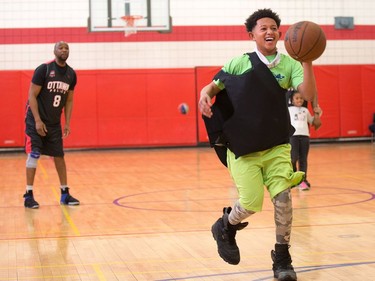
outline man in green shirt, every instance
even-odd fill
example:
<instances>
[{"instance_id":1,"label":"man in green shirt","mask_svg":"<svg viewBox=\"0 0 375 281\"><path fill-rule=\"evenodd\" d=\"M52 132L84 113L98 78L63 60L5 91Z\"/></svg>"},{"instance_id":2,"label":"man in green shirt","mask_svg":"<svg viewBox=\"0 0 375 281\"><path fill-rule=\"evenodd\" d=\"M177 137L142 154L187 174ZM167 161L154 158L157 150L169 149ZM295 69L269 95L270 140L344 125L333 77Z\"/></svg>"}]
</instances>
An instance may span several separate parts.
<instances>
[{"instance_id":1,"label":"man in green shirt","mask_svg":"<svg viewBox=\"0 0 375 281\"><path fill-rule=\"evenodd\" d=\"M274 277L282 281L297 280L289 250L292 221L292 211L291 188L303 180L303 172L294 172L291 163L289 137L293 132L285 99L286 90L292 87L299 90L305 100L311 101L316 95L316 85L313 71L312 62L298 62L287 56L278 52L276 45L281 36L279 16L270 9L260 9L252 14L246 21L245 25L250 38L257 46L253 53L245 54L230 60L214 78L214 80L202 89L199 104L199 108L205 119L206 125L214 121L217 109L210 100L217 95L227 95L231 104L230 117L223 122L219 145L226 147L226 165L236 185L239 196L233 207L224 207L222 216L212 225L212 233L217 243L219 255L227 262L231 264L238 264L240 260L240 254L235 239L236 232L247 226L247 222L242 221L257 212L262 210L265 186L271 197L274 207L276 231L276 240L275 249L271 251L273 265Z\"/></svg>"}]
</instances>

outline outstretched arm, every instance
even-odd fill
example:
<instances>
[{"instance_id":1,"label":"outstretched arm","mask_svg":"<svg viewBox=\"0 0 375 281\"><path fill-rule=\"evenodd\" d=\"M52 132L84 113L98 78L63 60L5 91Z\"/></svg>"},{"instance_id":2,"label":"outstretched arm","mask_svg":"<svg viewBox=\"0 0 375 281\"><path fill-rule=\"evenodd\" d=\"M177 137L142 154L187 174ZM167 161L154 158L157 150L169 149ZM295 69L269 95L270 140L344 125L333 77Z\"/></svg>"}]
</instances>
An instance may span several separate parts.
<instances>
[{"instance_id":1,"label":"outstretched arm","mask_svg":"<svg viewBox=\"0 0 375 281\"><path fill-rule=\"evenodd\" d=\"M200 112L205 116L209 118L213 115L212 110L211 112L212 103L211 101L213 97L221 91L219 87L213 82L211 82L211 83L207 85L201 90L200 99L198 104Z\"/></svg>"},{"instance_id":2,"label":"outstretched arm","mask_svg":"<svg viewBox=\"0 0 375 281\"><path fill-rule=\"evenodd\" d=\"M313 70L312 62L302 62L303 72L304 72L303 77L303 81L298 87L298 92L300 92L304 100L311 101L313 101L316 96L317 98L317 90L315 78Z\"/></svg>"},{"instance_id":3,"label":"outstretched arm","mask_svg":"<svg viewBox=\"0 0 375 281\"><path fill-rule=\"evenodd\" d=\"M322 124L321 119L322 111L318 103L317 104L317 99L314 99L316 100L312 102L314 114L312 126L313 125L316 131L317 130L320 128Z\"/></svg>"}]
</instances>

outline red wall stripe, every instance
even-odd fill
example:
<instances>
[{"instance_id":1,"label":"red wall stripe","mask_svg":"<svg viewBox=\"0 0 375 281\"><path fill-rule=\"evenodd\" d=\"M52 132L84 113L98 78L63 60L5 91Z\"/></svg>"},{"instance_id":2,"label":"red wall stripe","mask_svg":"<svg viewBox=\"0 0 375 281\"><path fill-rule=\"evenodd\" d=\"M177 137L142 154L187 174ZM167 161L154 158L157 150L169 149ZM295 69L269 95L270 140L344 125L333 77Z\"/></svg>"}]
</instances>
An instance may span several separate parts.
<instances>
[{"instance_id":1,"label":"red wall stripe","mask_svg":"<svg viewBox=\"0 0 375 281\"><path fill-rule=\"evenodd\" d=\"M130 147L192 145L208 142L207 135L201 115L197 108L197 103L202 87L207 84L221 67L198 67L181 69L137 69L115 70L77 70L79 81L75 90L75 101L71 127L72 133L64 143L67 147ZM375 88L375 65L331 65L327 66L314 66L319 95L319 103L323 110L322 127L317 131L311 129L311 138L328 139L354 137L367 137L371 134L367 127L372 121L375 105L375 96L369 89ZM24 117L29 85L33 71L0 71L0 81L6 81L2 86L3 93L8 93L6 102L0 103L0 147L22 147L25 141L24 128ZM189 114L181 114L177 106L183 102L190 106ZM353 76L358 83L351 83Z\"/></svg>"},{"instance_id":2,"label":"red wall stripe","mask_svg":"<svg viewBox=\"0 0 375 281\"><path fill-rule=\"evenodd\" d=\"M22 28L0 29L0 44L32 44L53 43L62 39L70 43L93 42L131 42L170 41L222 41L249 40L244 26L174 26L171 33L145 32L139 32L128 37L124 36L123 32L89 32L87 28L81 27L47 28ZM353 30L337 30L331 25L321 25L326 35L327 40L375 40L375 25L356 25ZM285 34L288 26L282 26L281 31Z\"/></svg>"}]
</instances>

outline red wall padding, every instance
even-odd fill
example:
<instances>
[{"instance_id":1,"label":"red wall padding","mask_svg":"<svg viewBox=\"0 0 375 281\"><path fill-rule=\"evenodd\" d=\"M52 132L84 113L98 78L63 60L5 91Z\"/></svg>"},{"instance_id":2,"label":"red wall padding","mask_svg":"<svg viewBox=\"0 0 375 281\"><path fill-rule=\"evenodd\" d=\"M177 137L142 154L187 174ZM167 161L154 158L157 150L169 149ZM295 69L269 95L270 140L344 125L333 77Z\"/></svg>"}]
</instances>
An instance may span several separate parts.
<instances>
[{"instance_id":1,"label":"red wall padding","mask_svg":"<svg viewBox=\"0 0 375 281\"><path fill-rule=\"evenodd\" d=\"M340 124L341 120L340 115L340 102L339 81L340 77L338 72L340 67L338 66L326 66L322 67L318 66L314 68L318 91L318 102L323 111L322 120L322 124L321 128L316 132L313 128L311 131L311 138L336 138L340 137Z\"/></svg>"},{"instance_id":2,"label":"red wall padding","mask_svg":"<svg viewBox=\"0 0 375 281\"><path fill-rule=\"evenodd\" d=\"M65 146L70 148L111 147L182 146L192 146L207 142L207 136L201 116L197 109L197 102L202 88L210 82L220 67L198 67L190 69L116 70L77 70L78 82L75 92L75 102L71 126L72 134L65 140ZM371 135L368 128L375 110L375 72L375 65L341 65L339 66L314 66L319 92L319 103L324 112L322 118L323 126L317 131L312 130L312 138L332 138L363 137ZM24 113L32 71L0 71L0 80L4 81L0 107L0 147L22 147L24 143ZM179 103L187 103L190 109L188 114L181 114L178 110Z\"/></svg>"},{"instance_id":3,"label":"red wall padding","mask_svg":"<svg viewBox=\"0 0 375 281\"><path fill-rule=\"evenodd\" d=\"M371 135L368 128L369 124L371 124L373 120L373 115L375 112L375 87L374 89L375 81L375 65L368 65L366 66L362 66L360 70L362 79L358 82L361 89L360 93L357 90L354 94L352 93L353 98L353 102L361 103L362 107L362 131L364 135ZM358 96L358 101L357 99Z\"/></svg>"},{"instance_id":4,"label":"red wall padding","mask_svg":"<svg viewBox=\"0 0 375 281\"><path fill-rule=\"evenodd\" d=\"M69 137L66 142L66 147L105 147L128 146L159 146L196 145L196 107L194 87L194 69L168 69L166 70L136 70L78 71L78 83L75 93L75 105L72 123L72 131L78 134L74 137ZM188 103L190 111L185 116L178 111L178 105L183 102Z\"/></svg>"},{"instance_id":5,"label":"red wall padding","mask_svg":"<svg viewBox=\"0 0 375 281\"><path fill-rule=\"evenodd\" d=\"M25 107L28 93L27 93L32 74L32 72L24 71L0 71L0 79L4 79L1 93L0 114L0 147L19 147L24 145L24 123Z\"/></svg>"}]
</instances>

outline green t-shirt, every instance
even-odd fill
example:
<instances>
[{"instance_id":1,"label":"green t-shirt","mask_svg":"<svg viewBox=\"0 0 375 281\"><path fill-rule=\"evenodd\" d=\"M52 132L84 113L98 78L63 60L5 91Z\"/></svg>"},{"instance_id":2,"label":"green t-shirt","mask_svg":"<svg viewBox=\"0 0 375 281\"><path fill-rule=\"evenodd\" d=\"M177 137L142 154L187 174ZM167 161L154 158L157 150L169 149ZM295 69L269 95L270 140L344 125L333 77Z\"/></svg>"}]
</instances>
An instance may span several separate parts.
<instances>
[{"instance_id":1,"label":"green t-shirt","mask_svg":"<svg viewBox=\"0 0 375 281\"><path fill-rule=\"evenodd\" d=\"M292 88L297 89L299 85L303 82L303 69L301 63L284 54L280 54L280 62L274 67L270 69L273 75L278 82L281 87L286 89ZM234 58L225 64L222 69L224 72L234 75L240 75L246 72L251 70L252 65L248 55L244 54ZM221 90L225 88L225 85L220 81L216 79L215 83ZM274 59L276 55L271 56L266 57L270 62Z\"/></svg>"}]
</instances>

